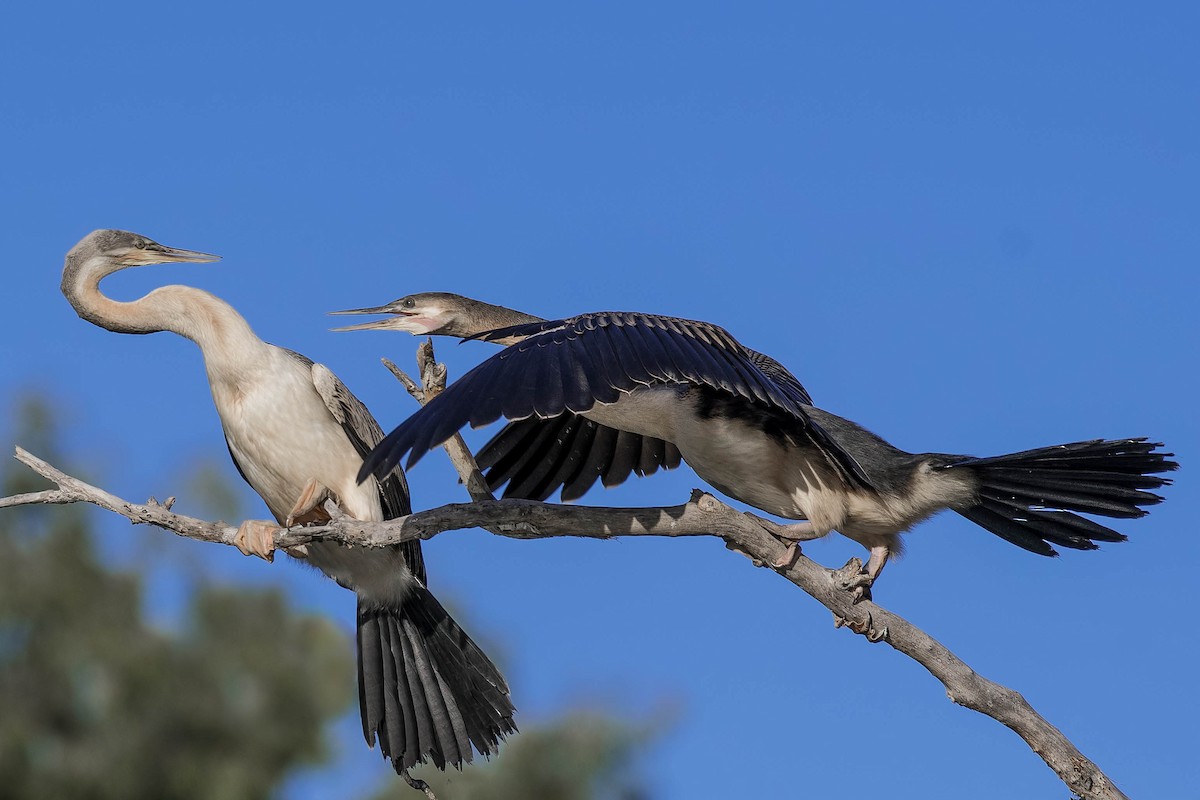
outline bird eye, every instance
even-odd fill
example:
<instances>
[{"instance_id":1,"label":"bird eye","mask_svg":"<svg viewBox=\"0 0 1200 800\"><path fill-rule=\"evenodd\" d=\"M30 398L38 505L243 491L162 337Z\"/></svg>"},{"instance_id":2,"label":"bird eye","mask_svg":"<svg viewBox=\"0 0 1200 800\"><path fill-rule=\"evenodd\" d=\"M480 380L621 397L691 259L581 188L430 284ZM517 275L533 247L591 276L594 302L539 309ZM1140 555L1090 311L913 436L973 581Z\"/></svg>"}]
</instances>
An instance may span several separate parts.
<instances>
[{"instance_id":1,"label":"bird eye","mask_svg":"<svg viewBox=\"0 0 1200 800\"><path fill-rule=\"evenodd\" d=\"M405 308L414 308L415 302L412 297L407 297L402 300L402 306Z\"/></svg>"},{"instance_id":2,"label":"bird eye","mask_svg":"<svg viewBox=\"0 0 1200 800\"><path fill-rule=\"evenodd\" d=\"M147 245L147 241L143 239L136 239L135 244L136 248L141 249L145 249Z\"/></svg>"}]
</instances>

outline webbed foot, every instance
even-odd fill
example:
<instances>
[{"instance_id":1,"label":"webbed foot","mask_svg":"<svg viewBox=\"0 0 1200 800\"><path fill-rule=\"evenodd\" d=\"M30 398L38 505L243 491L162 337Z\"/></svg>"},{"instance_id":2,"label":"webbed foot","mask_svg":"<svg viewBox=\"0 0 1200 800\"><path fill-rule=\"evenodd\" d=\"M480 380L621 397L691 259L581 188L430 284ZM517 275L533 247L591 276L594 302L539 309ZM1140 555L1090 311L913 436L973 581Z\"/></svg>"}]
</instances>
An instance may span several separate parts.
<instances>
[{"instance_id":1,"label":"webbed foot","mask_svg":"<svg viewBox=\"0 0 1200 800\"><path fill-rule=\"evenodd\" d=\"M281 529L275 523L259 520L246 520L240 524L234 542L243 555L260 557L269 562L273 562L275 547L274 541L275 533Z\"/></svg>"},{"instance_id":2,"label":"webbed foot","mask_svg":"<svg viewBox=\"0 0 1200 800\"><path fill-rule=\"evenodd\" d=\"M333 496L329 489L314 479L310 479L305 486L295 504L286 518L285 526L289 528L298 523L317 521L326 521L327 515L322 507L325 501Z\"/></svg>"}]
</instances>

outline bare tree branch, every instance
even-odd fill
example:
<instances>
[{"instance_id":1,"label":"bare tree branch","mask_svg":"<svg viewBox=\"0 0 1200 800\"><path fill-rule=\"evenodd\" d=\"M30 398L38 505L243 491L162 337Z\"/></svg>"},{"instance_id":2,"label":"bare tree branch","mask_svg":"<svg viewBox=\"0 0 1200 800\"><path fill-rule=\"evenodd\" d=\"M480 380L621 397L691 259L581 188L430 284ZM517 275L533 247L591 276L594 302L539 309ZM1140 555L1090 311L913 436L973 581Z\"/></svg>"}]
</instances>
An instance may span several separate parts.
<instances>
[{"instance_id":1,"label":"bare tree branch","mask_svg":"<svg viewBox=\"0 0 1200 800\"><path fill-rule=\"evenodd\" d=\"M444 364L436 362L432 342L428 338L418 346L416 358L422 381L420 386L390 360L383 358L382 362L421 405L425 405L446 387L447 371ZM460 433L455 433L443 446L473 501L493 500L494 496Z\"/></svg>"},{"instance_id":2,"label":"bare tree branch","mask_svg":"<svg viewBox=\"0 0 1200 800\"><path fill-rule=\"evenodd\" d=\"M364 522L347 517L328 504L335 518L327 525L280 530L274 542L278 549L321 539L374 547L415 539L428 539L444 531L478 527L509 538L530 539L565 536L606 539L621 536L717 536L730 548L748 555L757 566L780 565L773 569L831 610L839 622L872 641L883 641L921 664L944 685L951 701L990 716L1015 731L1075 793L1087 800L1118 800L1127 797L1058 730L1038 714L1020 694L979 675L938 641L901 617L867 600L854 605L849 590L860 566L856 558L839 570L828 570L805 557L783 533L783 526L734 510L712 496L697 490L686 504L663 508L618 508L562 505L528 501L489 499L467 504L450 504L386 522ZM233 545L236 527L171 513L168 502L131 503L65 474L18 447L15 457L58 488L0 499L0 508L34 504L91 503L128 518L133 523L148 523L188 538Z\"/></svg>"},{"instance_id":3,"label":"bare tree branch","mask_svg":"<svg viewBox=\"0 0 1200 800\"><path fill-rule=\"evenodd\" d=\"M400 772L401 776L408 785L415 790L420 791L426 796L427 800L437 800L437 797L427 783L423 780L413 777L407 769Z\"/></svg>"}]
</instances>

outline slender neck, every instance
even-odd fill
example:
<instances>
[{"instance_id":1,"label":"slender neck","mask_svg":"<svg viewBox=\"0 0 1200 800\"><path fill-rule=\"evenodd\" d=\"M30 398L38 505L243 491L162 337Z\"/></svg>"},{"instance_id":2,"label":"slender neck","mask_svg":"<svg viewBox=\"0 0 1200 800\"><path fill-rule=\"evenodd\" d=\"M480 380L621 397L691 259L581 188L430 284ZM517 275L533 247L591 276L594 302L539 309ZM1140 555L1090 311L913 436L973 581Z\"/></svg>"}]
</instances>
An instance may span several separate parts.
<instances>
[{"instance_id":1,"label":"slender neck","mask_svg":"<svg viewBox=\"0 0 1200 800\"><path fill-rule=\"evenodd\" d=\"M504 307L474 300L474 305L460 319L456 319L449 327L453 330L443 331L451 335L462 337L472 336L483 332L506 327L544 321L542 318ZM520 342L527 337L512 336L502 339L492 340L496 343L506 346Z\"/></svg>"},{"instance_id":2,"label":"slender neck","mask_svg":"<svg viewBox=\"0 0 1200 800\"><path fill-rule=\"evenodd\" d=\"M114 332L136 334L170 331L194 341L201 349L207 361L233 359L237 354L248 355L267 345L259 339L244 319L228 303L200 289L179 285L161 287L134 301L124 302L111 299L100 291L99 284L102 279L122 268L102 258L95 257L81 262L68 261L63 273L62 292L81 318Z\"/></svg>"}]
</instances>

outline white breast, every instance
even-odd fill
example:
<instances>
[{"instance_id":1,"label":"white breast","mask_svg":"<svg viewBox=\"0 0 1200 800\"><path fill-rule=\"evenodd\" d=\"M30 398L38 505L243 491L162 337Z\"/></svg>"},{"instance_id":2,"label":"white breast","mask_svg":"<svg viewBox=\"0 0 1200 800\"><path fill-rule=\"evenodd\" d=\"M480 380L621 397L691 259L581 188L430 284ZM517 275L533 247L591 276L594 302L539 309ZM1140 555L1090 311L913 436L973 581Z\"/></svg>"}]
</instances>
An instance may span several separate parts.
<instances>
[{"instance_id":1,"label":"white breast","mask_svg":"<svg viewBox=\"0 0 1200 800\"><path fill-rule=\"evenodd\" d=\"M723 493L776 516L793 519L810 519L822 533L839 528L846 516L846 490L843 482L813 447L788 446L741 419L716 417L702 419L696 412L695 400L687 387L644 387L622 396L616 404L597 405L583 416L609 426L671 441L678 447L683 458L701 478Z\"/></svg>"},{"instance_id":2,"label":"white breast","mask_svg":"<svg viewBox=\"0 0 1200 800\"><path fill-rule=\"evenodd\" d=\"M310 368L274 347L270 360L256 369L210 376L214 399L231 452L252 487L262 497L276 520L282 524L311 479L330 489L344 512L358 519L378 522L383 516L377 481L370 477L360 485L355 480L363 461L339 423L333 418L313 386ZM376 600L401 599L409 577L399 550L353 548L330 543L316 543L308 546L308 560L342 585Z\"/></svg>"},{"instance_id":3,"label":"white breast","mask_svg":"<svg viewBox=\"0 0 1200 800\"><path fill-rule=\"evenodd\" d=\"M213 396L229 446L252 487L260 494L278 521L283 522L309 480L315 480L333 491L348 514L366 521L383 518L374 479L359 486L353 481L362 462L342 427L331 416L313 386L308 367L277 351L268 370L243 377L235 383L213 382Z\"/></svg>"}]
</instances>

